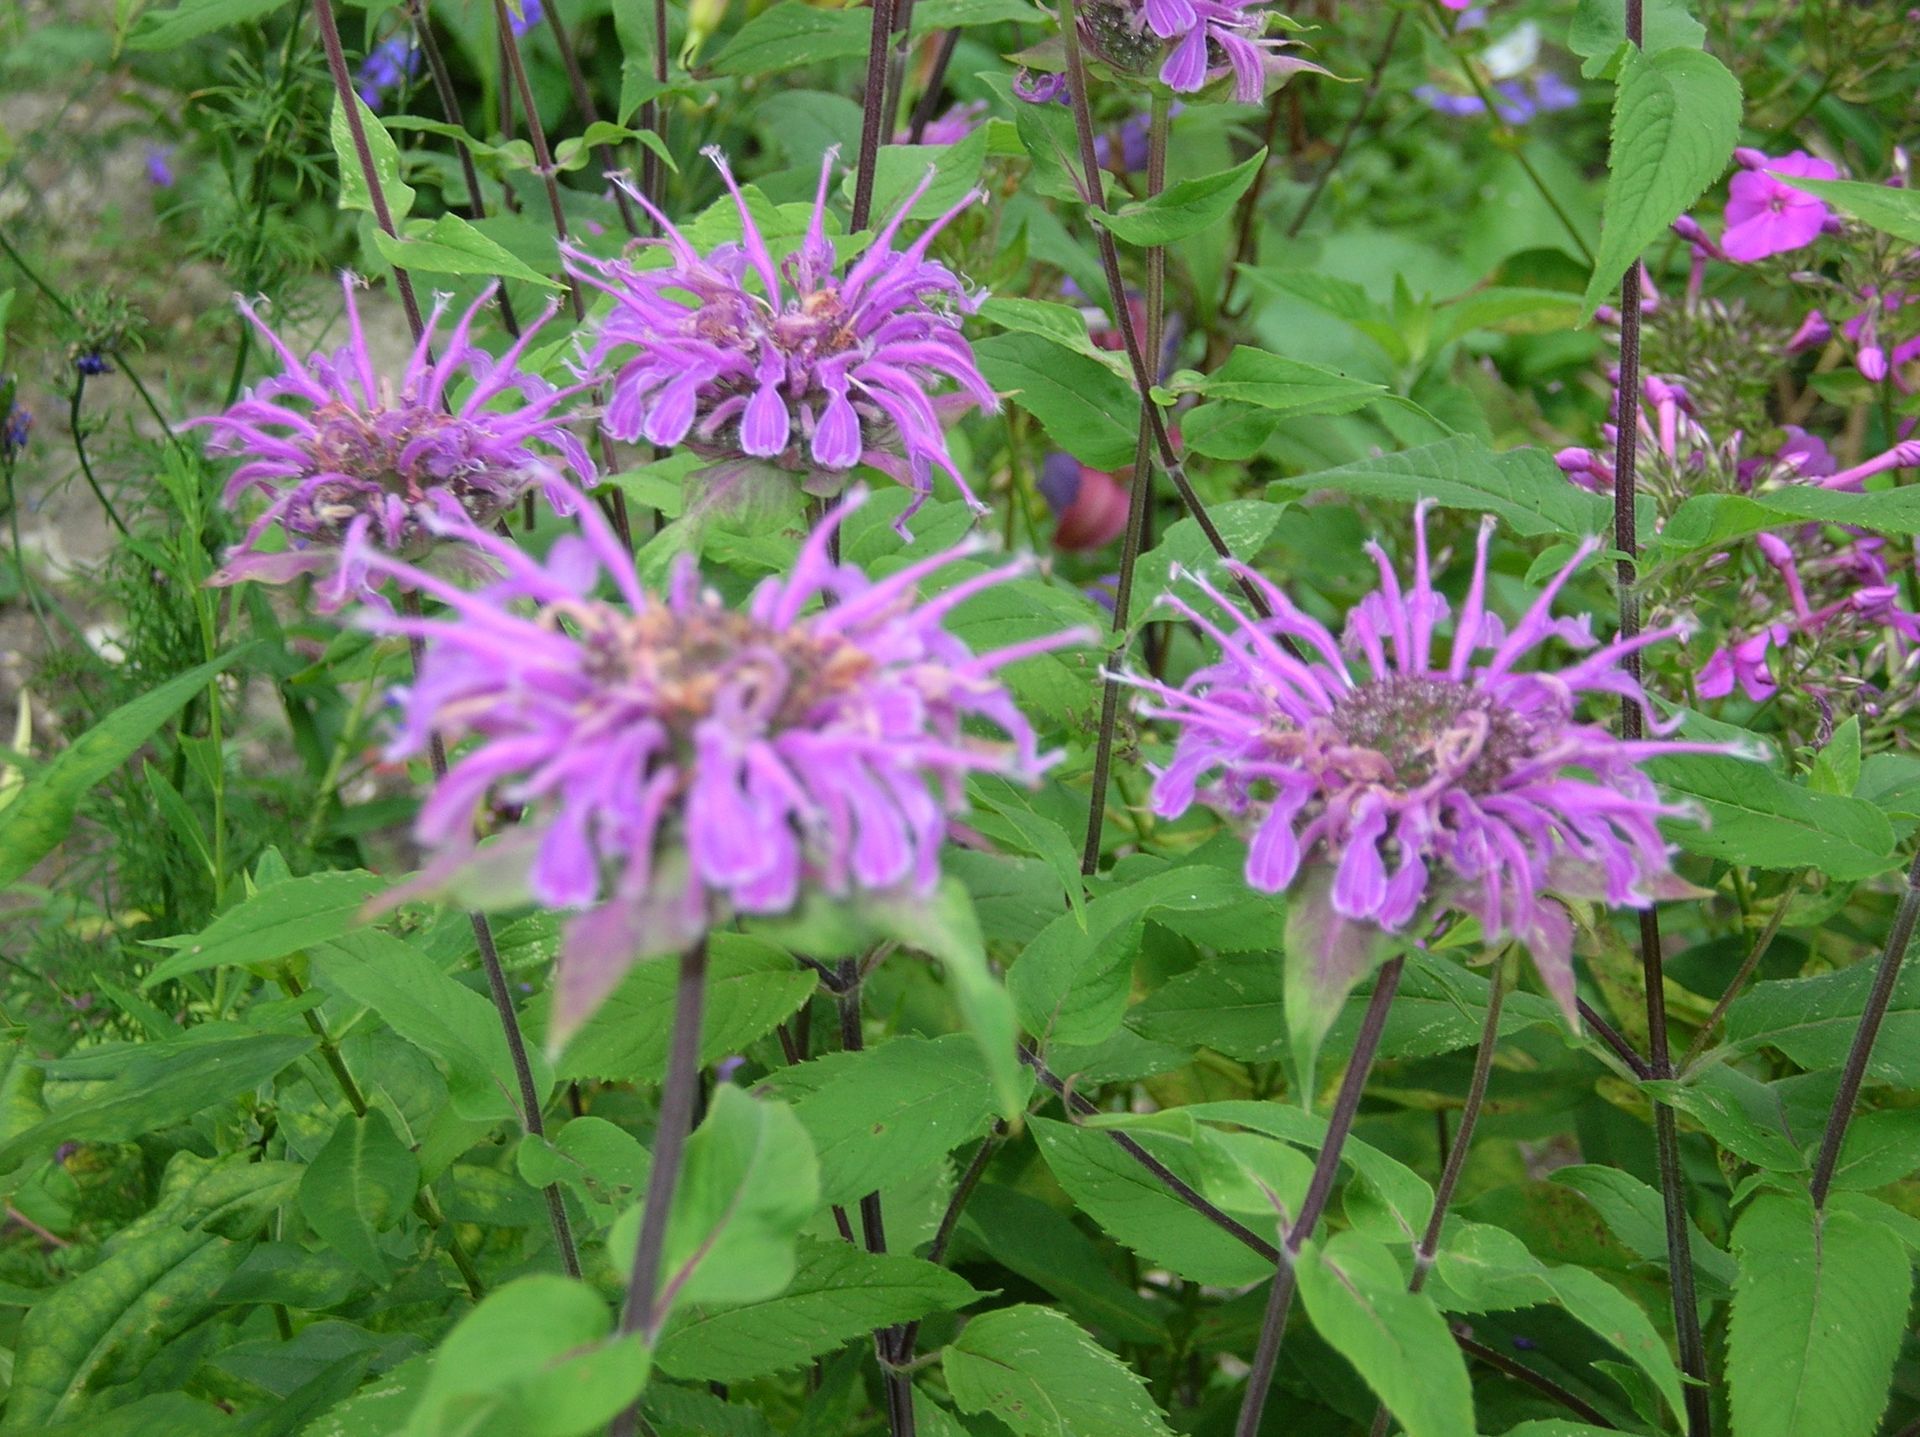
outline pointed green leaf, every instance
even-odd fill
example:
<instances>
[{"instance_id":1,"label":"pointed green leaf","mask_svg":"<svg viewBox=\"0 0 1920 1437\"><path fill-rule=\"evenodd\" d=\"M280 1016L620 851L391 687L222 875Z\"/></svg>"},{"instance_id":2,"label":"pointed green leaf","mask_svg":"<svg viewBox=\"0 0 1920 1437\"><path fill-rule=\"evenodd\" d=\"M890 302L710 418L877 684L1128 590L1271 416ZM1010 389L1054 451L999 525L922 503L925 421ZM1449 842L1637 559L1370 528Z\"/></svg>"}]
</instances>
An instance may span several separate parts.
<instances>
[{"instance_id":1,"label":"pointed green leaf","mask_svg":"<svg viewBox=\"0 0 1920 1437\"><path fill-rule=\"evenodd\" d=\"M391 265L414 272L493 277L517 280L550 290L560 289L559 285L524 262L458 215L441 215L429 225L413 225L400 240L379 230L372 235L376 246Z\"/></svg>"},{"instance_id":2,"label":"pointed green leaf","mask_svg":"<svg viewBox=\"0 0 1920 1437\"><path fill-rule=\"evenodd\" d=\"M1267 150L1263 147L1239 164L1217 173L1176 181L1151 198L1126 203L1109 213L1090 209L1090 217L1127 244L1142 247L1163 246L1196 235L1224 221L1266 162Z\"/></svg>"},{"instance_id":3,"label":"pointed green leaf","mask_svg":"<svg viewBox=\"0 0 1920 1437\"><path fill-rule=\"evenodd\" d=\"M392 220L396 227L410 213L416 192L404 182L399 150L377 115L357 95L352 98L368 143L373 171ZM370 189L344 108L336 97L330 127L331 140L339 170L341 189L339 208L374 213Z\"/></svg>"},{"instance_id":4,"label":"pointed green leaf","mask_svg":"<svg viewBox=\"0 0 1920 1437\"><path fill-rule=\"evenodd\" d=\"M343 1115L330 1138L308 1168L298 1191L301 1211L316 1234L375 1283L388 1281L392 1270L377 1236L398 1222L411 1205L420 1183L420 1160L400 1139L383 1111L374 1108L363 1116Z\"/></svg>"},{"instance_id":5,"label":"pointed green leaf","mask_svg":"<svg viewBox=\"0 0 1920 1437\"><path fill-rule=\"evenodd\" d=\"M1143 1379L1064 1315L1043 1307L1023 1305L996 1310L972 1319L943 1353L942 1366L953 1401L963 1413L990 1413L1021 1437L1172 1437L1164 1417L1147 1393Z\"/></svg>"},{"instance_id":6,"label":"pointed green leaf","mask_svg":"<svg viewBox=\"0 0 1920 1437\"><path fill-rule=\"evenodd\" d=\"M363 870L321 872L272 884L227 910L200 934L157 940L155 944L176 950L141 981L144 989L186 974L226 965L263 965L360 928L367 902L386 888L386 881Z\"/></svg>"}]
</instances>

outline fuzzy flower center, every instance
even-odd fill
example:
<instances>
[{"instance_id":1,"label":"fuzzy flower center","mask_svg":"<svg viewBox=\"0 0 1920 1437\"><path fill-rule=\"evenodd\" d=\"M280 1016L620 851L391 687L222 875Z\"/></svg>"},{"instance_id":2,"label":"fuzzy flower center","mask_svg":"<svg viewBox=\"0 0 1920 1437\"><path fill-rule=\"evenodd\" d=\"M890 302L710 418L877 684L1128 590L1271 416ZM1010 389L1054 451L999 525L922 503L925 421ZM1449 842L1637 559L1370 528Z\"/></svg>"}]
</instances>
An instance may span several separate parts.
<instances>
[{"instance_id":1,"label":"fuzzy flower center","mask_svg":"<svg viewBox=\"0 0 1920 1437\"><path fill-rule=\"evenodd\" d=\"M1327 721L1348 746L1365 754L1358 764L1362 777L1407 793L1439 779L1474 796L1498 791L1509 774L1534 752L1534 736L1528 723L1479 686L1413 676L1392 675L1352 689L1334 704Z\"/></svg>"},{"instance_id":2,"label":"fuzzy flower center","mask_svg":"<svg viewBox=\"0 0 1920 1437\"><path fill-rule=\"evenodd\" d=\"M648 693L648 704L678 740L690 743L694 728L719 711L763 729L802 727L824 706L858 690L875 666L870 653L838 636L820 636L801 629L772 630L745 614L705 603L684 612L657 606L632 616L599 606L571 608L562 615L590 653L588 672L599 683L636 686Z\"/></svg>"}]
</instances>

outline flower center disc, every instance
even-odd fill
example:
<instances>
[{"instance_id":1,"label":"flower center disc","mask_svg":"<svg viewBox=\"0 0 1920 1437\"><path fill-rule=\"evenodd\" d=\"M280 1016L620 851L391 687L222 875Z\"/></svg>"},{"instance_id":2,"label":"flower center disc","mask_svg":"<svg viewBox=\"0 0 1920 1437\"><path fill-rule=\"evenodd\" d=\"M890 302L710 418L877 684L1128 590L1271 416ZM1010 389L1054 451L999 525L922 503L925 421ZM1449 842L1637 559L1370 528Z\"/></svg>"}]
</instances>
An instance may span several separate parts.
<instances>
[{"instance_id":1,"label":"flower center disc","mask_svg":"<svg viewBox=\"0 0 1920 1437\"><path fill-rule=\"evenodd\" d=\"M1438 679L1392 676L1359 686L1336 701L1328 720L1351 747L1371 751L1384 761L1386 784L1403 792L1422 787L1438 778L1475 796L1495 791L1515 766L1533 753L1531 725L1480 687Z\"/></svg>"}]
</instances>

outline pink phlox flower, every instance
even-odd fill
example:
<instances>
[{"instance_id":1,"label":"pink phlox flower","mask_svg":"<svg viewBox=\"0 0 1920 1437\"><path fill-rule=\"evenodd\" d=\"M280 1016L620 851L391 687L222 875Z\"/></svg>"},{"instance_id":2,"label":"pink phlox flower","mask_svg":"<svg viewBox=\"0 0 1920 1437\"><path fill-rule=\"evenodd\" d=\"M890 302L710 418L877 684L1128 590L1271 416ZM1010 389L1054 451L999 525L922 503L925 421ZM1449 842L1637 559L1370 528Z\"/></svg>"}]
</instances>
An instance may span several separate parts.
<instances>
[{"instance_id":1,"label":"pink phlox flower","mask_svg":"<svg viewBox=\"0 0 1920 1437\"><path fill-rule=\"evenodd\" d=\"M539 488L556 507L569 502L568 470L584 485L594 482L595 468L559 406L589 386L556 387L519 364L553 310L531 325L497 361L472 338L473 325L492 292L477 297L443 339L437 334L449 300L440 296L398 382L381 375L369 349L356 299L357 280L342 276L349 340L338 349L299 358L245 299L238 307L282 367L223 412L188 421L213 431L209 452L242 458L223 491L226 504L257 490L269 501L210 583L287 582L302 574L317 574L316 601L328 613L354 600L378 602L379 577L367 569L366 555L382 554L417 561L440 547L437 537L452 520L490 525L531 489ZM283 548L266 547L270 534L284 541ZM457 551L439 558L472 563Z\"/></svg>"},{"instance_id":2,"label":"pink phlox flower","mask_svg":"<svg viewBox=\"0 0 1920 1437\"><path fill-rule=\"evenodd\" d=\"M1748 263L1804 247L1818 236L1832 214L1828 206L1817 197L1786 182L1781 176L1826 180L1839 179L1839 171L1831 163L1799 150L1777 160L1749 148L1735 151L1744 169L1730 181L1721 246L1729 260Z\"/></svg>"},{"instance_id":3,"label":"pink phlox flower","mask_svg":"<svg viewBox=\"0 0 1920 1437\"><path fill-rule=\"evenodd\" d=\"M1321 875L1333 918L1405 933L1453 908L1478 918L1490 944L1512 936L1528 946L1549 988L1572 1019L1571 924L1551 894L1639 907L1682 891L1658 822L1683 810L1662 800L1640 764L1660 754L1725 750L1666 738L1625 740L1577 714L1583 700L1647 702L1625 659L1678 633L1663 627L1601 645L1587 621L1554 618L1553 601L1598 545L1586 542L1515 624L1503 623L1487 606L1490 519L1480 529L1471 579L1459 614L1434 586L1424 502L1415 513L1413 582L1408 587L1374 544L1380 586L1350 612L1342 642L1262 576L1236 566L1270 601L1272 619L1249 619L1205 578L1191 577L1208 610L1171 596L1165 602L1219 645L1218 657L1177 686L1135 675L1127 680L1146 693L1142 713L1176 726L1175 748L1153 785L1154 812L1173 819L1201 800L1250 824L1246 881L1261 892L1288 890L1311 869ZM1550 641L1566 645L1577 656L1558 667L1522 669Z\"/></svg>"}]
</instances>

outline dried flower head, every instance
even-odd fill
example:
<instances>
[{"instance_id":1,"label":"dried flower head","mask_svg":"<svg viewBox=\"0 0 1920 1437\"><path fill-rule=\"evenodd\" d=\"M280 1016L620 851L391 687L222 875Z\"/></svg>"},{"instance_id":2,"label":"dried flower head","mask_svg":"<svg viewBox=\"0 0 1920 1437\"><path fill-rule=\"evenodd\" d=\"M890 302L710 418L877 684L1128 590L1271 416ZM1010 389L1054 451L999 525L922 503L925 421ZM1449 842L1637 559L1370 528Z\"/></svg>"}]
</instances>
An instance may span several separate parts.
<instances>
[{"instance_id":1,"label":"dried flower head","mask_svg":"<svg viewBox=\"0 0 1920 1437\"><path fill-rule=\"evenodd\" d=\"M443 340L437 332L448 302L439 300L398 384L380 375L363 330L352 276L343 276L349 343L301 360L245 300L238 306L284 367L224 412L190 422L214 430L211 452L244 457L225 488L227 504L256 489L269 500L213 582L287 582L304 573L324 575L316 596L326 612L375 595L379 578L366 565L371 552L419 561L442 544L447 521L462 519L489 526L531 488L540 487L555 504L568 502L563 472L569 469L585 484L595 477L592 462L556 407L583 386L560 389L518 366L544 321L531 325L498 361L472 339L473 322L490 295L475 300ZM283 548L262 547L269 534L285 539Z\"/></svg>"},{"instance_id":2,"label":"dried flower head","mask_svg":"<svg viewBox=\"0 0 1920 1437\"><path fill-rule=\"evenodd\" d=\"M437 731L451 744L473 740L421 811L417 835L436 854L430 882L482 865L490 891L519 891L553 907L588 910L571 925L560 980L562 1026L586 1014L636 958L690 941L730 913L783 914L808 893L929 892L950 815L964 808L966 776L984 771L1031 783L1051 763L997 676L1015 660L1082 640L1065 633L976 655L940 625L960 602L1026 568L1022 561L970 575L923 602L917 586L980 548L968 542L875 581L831 557L831 537L851 506L843 503L810 535L790 573L764 580L741 611L704 589L688 556L662 596L644 591L629 556L589 505L579 513L583 536L560 539L543 565L484 531L465 535L499 561L505 577L473 593L416 573L410 577L452 610L445 619L370 616L371 626L424 639L424 662L402 705L399 753L420 753ZM472 840L475 807L490 794L528 809L523 824L477 855ZM613 580L616 600L595 595L602 574Z\"/></svg>"},{"instance_id":3,"label":"dried flower head","mask_svg":"<svg viewBox=\"0 0 1920 1437\"><path fill-rule=\"evenodd\" d=\"M668 264L651 268L567 252L575 273L614 299L587 358L594 368L616 363L604 425L617 438L687 446L714 458L745 456L809 475L808 492L835 494L856 466L865 463L908 485L924 500L938 467L979 507L947 449L944 419L969 407L995 411L999 401L977 368L959 322L984 299L926 253L934 237L960 212L984 196L976 190L931 224L903 251L892 246L907 216L932 181L933 171L904 201L842 277L825 225L828 185L837 151L824 157L811 220L799 250L778 266L721 152L708 149L736 204L744 238L703 255L641 195L633 196L659 223Z\"/></svg>"},{"instance_id":4,"label":"dried flower head","mask_svg":"<svg viewBox=\"0 0 1920 1437\"><path fill-rule=\"evenodd\" d=\"M1408 590L1374 544L1381 585L1349 614L1343 645L1265 578L1241 568L1272 604L1272 619L1248 619L1203 578L1192 582L1230 617L1225 626L1176 596L1166 602L1219 641L1221 655L1178 687L1135 677L1151 697L1144 711L1179 727L1174 755L1154 784L1154 810L1167 818L1183 814L1198 798L1253 823L1245 876L1255 889L1274 893L1300 884L1290 901L1322 994L1336 1000L1365 972L1367 940L1353 928L1415 932L1451 908L1477 917L1489 945L1509 936L1523 943L1571 1022L1575 1011L1571 921L1553 895L1640 907L1682 891L1657 821L1681 811L1662 801L1639 764L1654 755L1700 749L1664 739L1626 741L1576 714L1584 696L1645 698L1622 660L1676 632L1665 628L1597 647L1587 619L1554 619L1553 599L1596 546L1589 540L1511 629L1485 607L1490 520L1482 524L1471 582L1445 656L1435 646L1451 605L1432 585L1424 503L1415 515L1415 580ZM1588 654L1562 669L1522 673L1518 664L1552 639Z\"/></svg>"}]
</instances>

